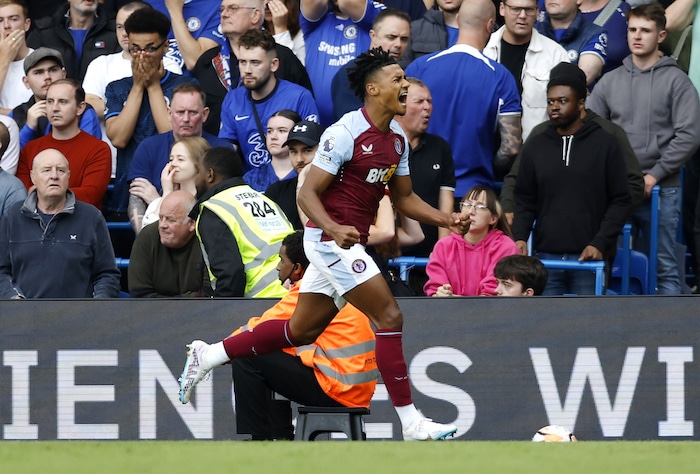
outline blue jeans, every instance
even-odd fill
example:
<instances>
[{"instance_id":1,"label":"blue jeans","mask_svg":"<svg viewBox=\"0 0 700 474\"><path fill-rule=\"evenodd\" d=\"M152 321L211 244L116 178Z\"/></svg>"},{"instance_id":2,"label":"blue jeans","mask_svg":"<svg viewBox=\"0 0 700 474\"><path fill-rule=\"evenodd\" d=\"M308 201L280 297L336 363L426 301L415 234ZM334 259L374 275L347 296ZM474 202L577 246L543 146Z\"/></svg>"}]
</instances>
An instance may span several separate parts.
<instances>
[{"instance_id":1,"label":"blue jeans","mask_svg":"<svg viewBox=\"0 0 700 474\"><path fill-rule=\"evenodd\" d=\"M587 271L567 270L548 270L548 277L546 286L543 294L548 296L557 295L573 294L578 295L595 295L595 273ZM570 261L577 261L581 254L559 254L543 252L536 252L534 255L541 259L563 260Z\"/></svg>"},{"instance_id":2,"label":"blue jeans","mask_svg":"<svg viewBox=\"0 0 700 474\"><path fill-rule=\"evenodd\" d=\"M681 290L678 263L676 256L676 238L680 214L681 192L681 187L661 187L659 197L658 238L658 248L656 265L657 271L657 294L680 294ZM632 234L635 238L633 248L649 255L649 241L651 217L651 201L645 201L639 208L632 217ZM655 263L650 261L650 265Z\"/></svg>"}]
</instances>

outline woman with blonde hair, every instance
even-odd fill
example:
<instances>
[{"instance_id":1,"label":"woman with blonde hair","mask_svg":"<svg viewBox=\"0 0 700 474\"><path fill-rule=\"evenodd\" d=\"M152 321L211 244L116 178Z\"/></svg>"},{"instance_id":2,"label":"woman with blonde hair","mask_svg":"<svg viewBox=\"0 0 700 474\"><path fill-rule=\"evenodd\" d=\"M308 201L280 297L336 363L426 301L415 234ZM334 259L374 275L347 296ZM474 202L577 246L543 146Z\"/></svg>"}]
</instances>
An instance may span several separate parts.
<instances>
[{"instance_id":1,"label":"woman with blonde hair","mask_svg":"<svg viewBox=\"0 0 700 474\"><path fill-rule=\"evenodd\" d=\"M172 145L169 160L161 173L162 197L151 202L145 212L142 223L142 228L149 224L159 220L160 203L165 196L176 190L182 190L190 192L193 196L197 195L195 179L198 173L201 159L210 146L206 139L199 137L184 137Z\"/></svg>"},{"instance_id":2,"label":"woman with blonde hair","mask_svg":"<svg viewBox=\"0 0 700 474\"><path fill-rule=\"evenodd\" d=\"M480 295L495 296L497 283L494 273L494 267L503 256L519 254L509 226L493 189L483 186L474 186L466 194L461 203L461 213L468 218L470 223L468 231L463 235L452 233L437 242L430 257L426 270L428 280L423 289L427 296L475 296Z\"/></svg>"}]
</instances>

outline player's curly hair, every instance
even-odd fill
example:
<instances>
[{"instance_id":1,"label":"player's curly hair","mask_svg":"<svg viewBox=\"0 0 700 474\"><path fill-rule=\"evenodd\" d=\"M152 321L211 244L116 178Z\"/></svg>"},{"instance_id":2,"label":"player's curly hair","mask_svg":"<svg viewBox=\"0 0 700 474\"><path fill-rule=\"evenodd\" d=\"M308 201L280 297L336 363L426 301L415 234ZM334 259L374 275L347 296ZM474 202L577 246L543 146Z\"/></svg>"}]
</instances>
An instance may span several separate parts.
<instances>
[{"instance_id":1,"label":"player's curly hair","mask_svg":"<svg viewBox=\"0 0 700 474\"><path fill-rule=\"evenodd\" d=\"M350 88L360 100L364 101L366 92L365 87L372 75L386 66L397 64L397 61L387 52L380 47L375 47L356 57L354 65L348 68L347 74L350 84Z\"/></svg>"}]
</instances>

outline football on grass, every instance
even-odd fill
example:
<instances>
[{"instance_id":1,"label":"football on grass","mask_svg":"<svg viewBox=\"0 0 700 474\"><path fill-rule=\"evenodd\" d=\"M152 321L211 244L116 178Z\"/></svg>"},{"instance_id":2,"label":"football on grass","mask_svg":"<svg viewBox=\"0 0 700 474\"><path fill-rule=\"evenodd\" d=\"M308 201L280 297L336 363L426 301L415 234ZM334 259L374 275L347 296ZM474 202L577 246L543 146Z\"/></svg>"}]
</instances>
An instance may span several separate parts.
<instances>
[{"instance_id":1,"label":"football on grass","mask_svg":"<svg viewBox=\"0 0 700 474\"><path fill-rule=\"evenodd\" d=\"M534 442L573 442L578 441L572 431L562 426L556 425L549 425L538 430L531 440Z\"/></svg>"}]
</instances>

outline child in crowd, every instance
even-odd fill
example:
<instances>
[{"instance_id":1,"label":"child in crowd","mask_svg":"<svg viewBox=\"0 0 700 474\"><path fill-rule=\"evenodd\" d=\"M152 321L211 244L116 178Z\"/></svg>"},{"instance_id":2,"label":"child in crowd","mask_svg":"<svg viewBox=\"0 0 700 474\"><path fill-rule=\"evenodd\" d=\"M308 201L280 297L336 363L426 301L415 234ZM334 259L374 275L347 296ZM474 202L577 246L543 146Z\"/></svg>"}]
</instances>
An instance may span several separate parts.
<instances>
[{"instance_id":1,"label":"child in crowd","mask_svg":"<svg viewBox=\"0 0 700 474\"><path fill-rule=\"evenodd\" d=\"M467 192L460 205L462 214L469 219L469 230L463 235L453 233L439 240L436 244L426 268L428 280L424 286L424 290L427 296L475 296L480 295L495 296L497 284L493 271L496 264L503 256L518 254L517 246L513 240L510 229L494 191L484 186L474 186Z\"/></svg>"},{"instance_id":2,"label":"child in crowd","mask_svg":"<svg viewBox=\"0 0 700 474\"><path fill-rule=\"evenodd\" d=\"M494 269L494 275L498 282L496 293L497 296L538 296L542 294L547 282L548 272L540 260L534 256L512 255L501 258L496 265Z\"/></svg>"},{"instance_id":3,"label":"child in crowd","mask_svg":"<svg viewBox=\"0 0 700 474\"><path fill-rule=\"evenodd\" d=\"M268 121L265 139L270 158L270 162L246 172L243 178L250 187L260 192L265 192L271 184L296 177L297 175L289 155L289 148L285 145L290 131L296 124L302 120L298 113L288 109L283 109L274 113Z\"/></svg>"},{"instance_id":4,"label":"child in crowd","mask_svg":"<svg viewBox=\"0 0 700 474\"><path fill-rule=\"evenodd\" d=\"M195 179L199 172L199 165L202 157L210 147L206 139L199 137L185 137L174 143L171 149L169 161L164 168L161 175L162 197L151 202L145 212L142 222L142 228L149 224L159 220L160 205L164 197L176 190L184 190L197 197Z\"/></svg>"}]
</instances>

